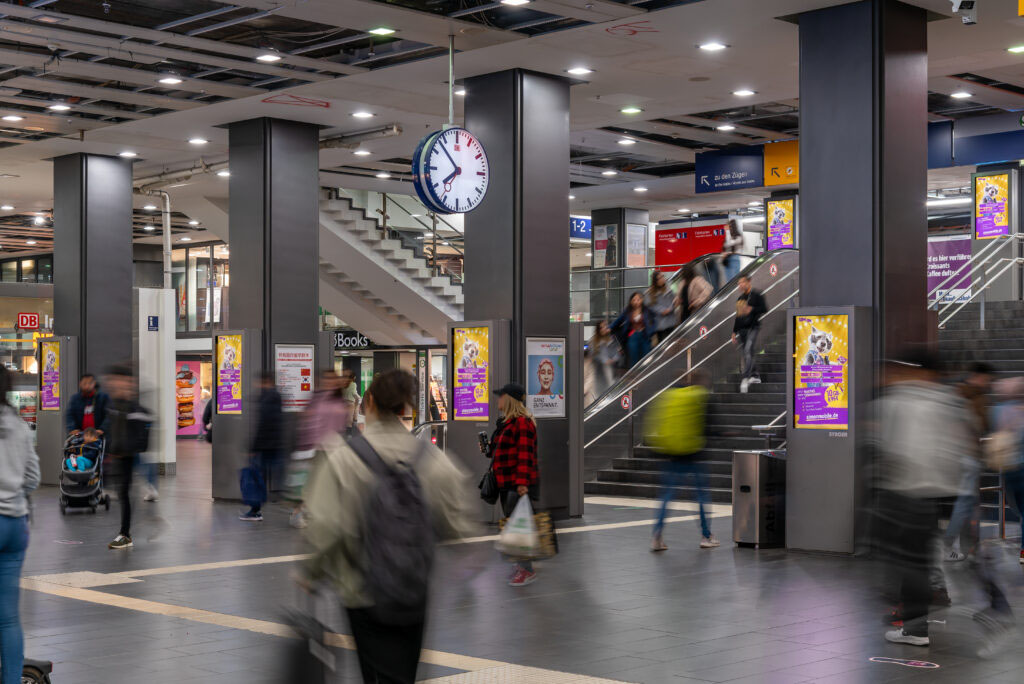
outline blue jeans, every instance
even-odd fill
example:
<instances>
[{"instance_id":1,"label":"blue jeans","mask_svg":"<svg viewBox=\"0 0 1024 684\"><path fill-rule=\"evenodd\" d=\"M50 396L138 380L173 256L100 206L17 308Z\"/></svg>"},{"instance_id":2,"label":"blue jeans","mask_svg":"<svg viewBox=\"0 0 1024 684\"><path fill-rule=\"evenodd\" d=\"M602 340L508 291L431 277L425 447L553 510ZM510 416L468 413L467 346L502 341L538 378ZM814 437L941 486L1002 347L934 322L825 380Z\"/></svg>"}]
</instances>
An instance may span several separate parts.
<instances>
[{"instance_id":1,"label":"blue jeans","mask_svg":"<svg viewBox=\"0 0 1024 684\"><path fill-rule=\"evenodd\" d=\"M29 538L27 516L18 518L0 515L0 682L15 684L20 683L23 664L23 637L19 613L19 587L21 571Z\"/></svg>"},{"instance_id":2,"label":"blue jeans","mask_svg":"<svg viewBox=\"0 0 1024 684\"><path fill-rule=\"evenodd\" d=\"M957 538L961 533L964 525L970 525L974 518L974 513L978 503L978 497L974 495L961 494L957 499L951 515L949 524L944 534L943 541L947 548L951 548ZM960 549L966 553L969 549Z\"/></svg>"},{"instance_id":3,"label":"blue jeans","mask_svg":"<svg viewBox=\"0 0 1024 684\"><path fill-rule=\"evenodd\" d=\"M635 332L627 338L627 347L628 363L630 368L637 364L645 355L651 351L651 346L649 337L644 332Z\"/></svg>"},{"instance_id":4,"label":"blue jeans","mask_svg":"<svg viewBox=\"0 0 1024 684\"><path fill-rule=\"evenodd\" d=\"M1013 470L1009 470L1004 473L1004 485L1008 497L1013 499L1013 505L1017 511L1021 521L1022 536L1021 545L1021 550L1024 551L1024 467Z\"/></svg>"},{"instance_id":5,"label":"blue jeans","mask_svg":"<svg viewBox=\"0 0 1024 684\"><path fill-rule=\"evenodd\" d=\"M683 461L669 461L663 466L661 482L662 487L661 508L652 533L656 536L661 535L669 502L675 497L675 487L682 485L687 478L691 479L697 491L701 531L703 537L710 537L711 533L705 507L708 500L707 487L707 477L705 467L702 463L690 460Z\"/></svg>"},{"instance_id":6,"label":"blue jeans","mask_svg":"<svg viewBox=\"0 0 1024 684\"><path fill-rule=\"evenodd\" d=\"M740 259L738 255L734 254L727 255L729 256L724 257L722 262L723 266L725 282L727 283L737 276L740 270Z\"/></svg>"}]
</instances>

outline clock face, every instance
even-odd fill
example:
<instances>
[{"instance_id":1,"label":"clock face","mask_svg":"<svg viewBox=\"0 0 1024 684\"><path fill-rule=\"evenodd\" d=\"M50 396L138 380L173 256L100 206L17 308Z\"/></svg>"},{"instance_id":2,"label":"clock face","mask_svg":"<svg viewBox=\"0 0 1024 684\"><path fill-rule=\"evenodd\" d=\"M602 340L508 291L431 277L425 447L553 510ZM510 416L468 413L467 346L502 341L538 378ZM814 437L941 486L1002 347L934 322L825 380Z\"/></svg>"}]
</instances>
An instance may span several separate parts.
<instances>
[{"instance_id":1,"label":"clock face","mask_svg":"<svg viewBox=\"0 0 1024 684\"><path fill-rule=\"evenodd\" d=\"M489 164L483 147L473 135L463 128L450 128L426 140L421 158L423 187L435 205L453 213L465 213L477 207L483 199L487 191L489 179Z\"/></svg>"}]
</instances>

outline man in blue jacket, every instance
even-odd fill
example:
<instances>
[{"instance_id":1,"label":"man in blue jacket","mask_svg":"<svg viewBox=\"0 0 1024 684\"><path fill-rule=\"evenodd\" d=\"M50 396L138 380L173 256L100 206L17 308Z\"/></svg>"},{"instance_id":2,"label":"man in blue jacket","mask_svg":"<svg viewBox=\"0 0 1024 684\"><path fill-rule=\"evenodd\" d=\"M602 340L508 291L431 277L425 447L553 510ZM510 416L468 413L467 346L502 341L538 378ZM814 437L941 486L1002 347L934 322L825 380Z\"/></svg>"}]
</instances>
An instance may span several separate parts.
<instances>
[{"instance_id":1,"label":"man in blue jacket","mask_svg":"<svg viewBox=\"0 0 1024 684\"><path fill-rule=\"evenodd\" d=\"M80 377L79 391L71 397L66 414L66 429L69 434L77 433L91 427L104 434L109 431L107 412L109 401L108 395L99 390L95 377L89 372Z\"/></svg>"}]
</instances>

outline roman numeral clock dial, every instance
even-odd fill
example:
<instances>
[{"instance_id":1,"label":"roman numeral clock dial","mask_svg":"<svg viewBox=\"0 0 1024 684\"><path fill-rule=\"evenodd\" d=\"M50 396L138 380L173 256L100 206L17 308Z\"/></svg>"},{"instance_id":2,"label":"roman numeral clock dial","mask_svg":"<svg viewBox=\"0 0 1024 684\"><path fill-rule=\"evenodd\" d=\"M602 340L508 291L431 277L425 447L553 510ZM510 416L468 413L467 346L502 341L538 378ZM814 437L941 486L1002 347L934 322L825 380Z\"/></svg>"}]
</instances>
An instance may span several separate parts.
<instances>
[{"instance_id":1,"label":"roman numeral clock dial","mask_svg":"<svg viewBox=\"0 0 1024 684\"><path fill-rule=\"evenodd\" d=\"M462 128L450 128L423 139L413 163L419 167L414 172L422 199L428 199L427 203L442 213L466 213L476 208L486 195L489 181L489 168L487 156L482 145L470 132Z\"/></svg>"}]
</instances>

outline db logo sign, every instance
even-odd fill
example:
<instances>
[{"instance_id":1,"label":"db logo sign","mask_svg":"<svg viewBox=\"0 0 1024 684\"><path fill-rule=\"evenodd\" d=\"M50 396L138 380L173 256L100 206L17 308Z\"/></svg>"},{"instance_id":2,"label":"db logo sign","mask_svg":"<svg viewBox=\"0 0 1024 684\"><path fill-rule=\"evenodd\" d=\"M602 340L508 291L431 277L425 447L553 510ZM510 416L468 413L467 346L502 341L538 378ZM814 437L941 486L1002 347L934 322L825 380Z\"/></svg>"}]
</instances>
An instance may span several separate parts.
<instances>
[{"instance_id":1,"label":"db logo sign","mask_svg":"<svg viewBox=\"0 0 1024 684\"><path fill-rule=\"evenodd\" d=\"M630 411L632 403L631 391L620 398L620 404L623 410Z\"/></svg>"},{"instance_id":2,"label":"db logo sign","mask_svg":"<svg viewBox=\"0 0 1024 684\"><path fill-rule=\"evenodd\" d=\"M708 333L708 328L705 326L701 326L699 329L699 333L701 338L705 337Z\"/></svg>"},{"instance_id":3,"label":"db logo sign","mask_svg":"<svg viewBox=\"0 0 1024 684\"><path fill-rule=\"evenodd\" d=\"M769 270L770 275L773 277L777 276L778 271L778 267L777 264L771 264Z\"/></svg>"},{"instance_id":4,"label":"db logo sign","mask_svg":"<svg viewBox=\"0 0 1024 684\"><path fill-rule=\"evenodd\" d=\"M19 329L27 329L34 330L39 328L40 322L39 314L35 313L19 313L17 319L17 325Z\"/></svg>"}]
</instances>

